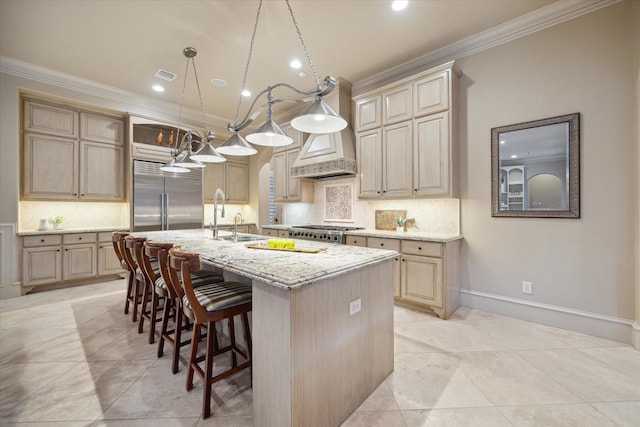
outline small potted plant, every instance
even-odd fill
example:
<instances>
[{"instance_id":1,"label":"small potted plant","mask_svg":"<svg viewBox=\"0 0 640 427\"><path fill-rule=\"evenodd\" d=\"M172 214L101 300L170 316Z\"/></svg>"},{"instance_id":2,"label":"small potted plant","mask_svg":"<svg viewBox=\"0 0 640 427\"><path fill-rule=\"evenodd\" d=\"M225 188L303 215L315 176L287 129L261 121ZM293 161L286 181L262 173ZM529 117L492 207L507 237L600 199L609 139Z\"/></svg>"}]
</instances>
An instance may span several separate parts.
<instances>
[{"instance_id":1,"label":"small potted plant","mask_svg":"<svg viewBox=\"0 0 640 427\"><path fill-rule=\"evenodd\" d=\"M61 230L62 228L62 223L64 219L63 216L57 215L59 216L54 217L49 219L49 223L53 224L53 229L56 230Z\"/></svg>"},{"instance_id":2,"label":"small potted plant","mask_svg":"<svg viewBox=\"0 0 640 427\"><path fill-rule=\"evenodd\" d=\"M405 223L405 218L401 217L395 217L396 225L396 231L399 232L403 232L406 230L404 229Z\"/></svg>"}]
</instances>

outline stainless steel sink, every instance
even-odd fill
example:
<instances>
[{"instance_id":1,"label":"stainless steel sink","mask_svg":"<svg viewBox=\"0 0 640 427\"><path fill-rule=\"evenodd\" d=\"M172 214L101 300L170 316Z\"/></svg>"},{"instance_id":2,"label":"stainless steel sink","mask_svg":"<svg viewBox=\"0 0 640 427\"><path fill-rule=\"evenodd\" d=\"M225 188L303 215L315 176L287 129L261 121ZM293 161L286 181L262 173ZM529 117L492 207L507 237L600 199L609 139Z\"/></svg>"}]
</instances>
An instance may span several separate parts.
<instances>
[{"instance_id":1,"label":"stainless steel sink","mask_svg":"<svg viewBox=\"0 0 640 427\"><path fill-rule=\"evenodd\" d=\"M260 240L265 240L265 238L260 236L256 236L240 235L237 236L237 240L233 235L226 235L224 236L219 236L219 239L222 240L229 241L244 242Z\"/></svg>"}]
</instances>

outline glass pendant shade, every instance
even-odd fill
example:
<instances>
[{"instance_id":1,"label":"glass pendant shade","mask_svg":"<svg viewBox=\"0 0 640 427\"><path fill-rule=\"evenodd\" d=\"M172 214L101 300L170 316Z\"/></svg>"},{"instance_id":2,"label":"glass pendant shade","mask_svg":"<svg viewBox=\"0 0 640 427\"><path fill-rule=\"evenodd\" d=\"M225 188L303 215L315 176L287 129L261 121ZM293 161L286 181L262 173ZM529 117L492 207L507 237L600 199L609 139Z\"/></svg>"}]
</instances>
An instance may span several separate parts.
<instances>
[{"instance_id":1,"label":"glass pendant shade","mask_svg":"<svg viewBox=\"0 0 640 427\"><path fill-rule=\"evenodd\" d=\"M167 163L159 169L165 172L182 173L190 172L189 171L189 169L179 166L176 165L176 160L173 156Z\"/></svg>"},{"instance_id":2,"label":"glass pendant shade","mask_svg":"<svg viewBox=\"0 0 640 427\"><path fill-rule=\"evenodd\" d=\"M330 107L322 101L322 97L318 96L314 102L307 107L295 118L291 122L291 126L297 130L308 133L318 134L338 132L347 127L347 121Z\"/></svg>"},{"instance_id":3,"label":"glass pendant shade","mask_svg":"<svg viewBox=\"0 0 640 427\"><path fill-rule=\"evenodd\" d=\"M207 142L195 153L191 155L191 159L206 163L219 163L227 160L220 154L219 154L209 142Z\"/></svg>"},{"instance_id":4,"label":"glass pendant shade","mask_svg":"<svg viewBox=\"0 0 640 427\"><path fill-rule=\"evenodd\" d=\"M220 153L224 155L243 156L252 155L257 153L257 150L248 143L238 132L234 132L232 136L225 141L217 150Z\"/></svg>"},{"instance_id":5,"label":"glass pendant shade","mask_svg":"<svg viewBox=\"0 0 640 427\"><path fill-rule=\"evenodd\" d=\"M203 168L207 166L199 161L195 160L191 158L191 154L189 151L185 151L175 160L175 166L183 167L188 169L195 168Z\"/></svg>"},{"instance_id":6,"label":"glass pendant shade","mask_svg":"<svg viewBox=\"0 0 640 427\"><path fill-rule=\"evenodd\" d=\"M269 116L266 122L256 129L245 138L252 143L257 145L273 147L287 146L293 143L293 139L286 134Z\"/></svg>"}]
</instances>

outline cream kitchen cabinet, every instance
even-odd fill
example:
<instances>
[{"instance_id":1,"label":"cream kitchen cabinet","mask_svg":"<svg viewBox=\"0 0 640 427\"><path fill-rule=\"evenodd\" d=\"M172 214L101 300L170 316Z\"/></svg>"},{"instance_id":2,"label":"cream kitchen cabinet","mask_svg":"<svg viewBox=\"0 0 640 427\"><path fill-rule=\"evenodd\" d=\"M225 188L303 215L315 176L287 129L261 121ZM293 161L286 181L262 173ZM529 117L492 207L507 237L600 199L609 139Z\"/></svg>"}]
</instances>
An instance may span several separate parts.
<instances>
[{"instance_id":1,"label":"cream kitchen cabinet","mask_svg":"<svg viewBox=\"0 0 640 427\"><path fill-rule=\"evenodd\" d=\"M412 193L412 121L407 121L384 127L379 130L375 130L359 134L357 138L357 153L359 165L360 193L360 198L397 198L410 197Z\"/></svg>"},{"instance_id":2,"label":"cream kitchen cabinet","mask_svg":"<svg viewBox=\"0 0 640 427\"><path fill-rule=\"evenodd\" d=\"M276 203L297 202L313 202L313 182L308 180L291 177L290 172L292 166L301 149L297 148L295 149L274 153L272 160L273 175L274 183L274 200Z\"/></svg>"},{"instance_id":3,"label":"cream kitchen cabinet","mask_svg":"<svg viewBox=\"0 0 640 427\"><path fill-rule=\"evenodd\" d=\"M225 194L227 204L245 204L249 203L249 168L246 157L238 157L233 160L228 160L223 163L209 163L204 170L204 201L207 203L213 203L213 197L217 188L221 188Z\"/></svg>"},{"instance_id":4,"label":"cream kitchen cabinet","mask_svg":"<svg viewBox=\"0 0 640 427\"><path fill-rule=\"evenodd\" d=\"M98 235L97 262L97 274L100 276L123 273L123 270L121 264L113 249L112 236L112 232L99 232Z\"/></svg>"},{"instance_id":5,"label":"cream kitchen cabinet","mask_svg":"<svg viewBox=\"0 0 640 427\"><path fill-rule=\"evenodd\" d=\"M41 236L28 236L23 238L22 281L22 286L32 286L60 282L62 279L62 235L43 235Z\"/></svg>"},{"instance_id":6,"label":"cream kitchen cabinet","mask_svg":"<svg viewBox=\"0 0 640 427\"><path fill-rule=\"evenodd\" d=\"M279 228L272 228L267 226L263 226L262 229L262 235L263 235L276 238L287 238L288 236L288 231L287 229Z\"/></svg>"},{"instance_id":7,"label":"cream kitchen cabinet","mask_svg":"<svg viewBox=\"0 0 640 427\"><path fill-rule=\"evenodd\" d=\"M452 187L452 181L457 181L456 177L452 175L452 164L457 160L445 161L441 160L451 158L449 138L449 112L441 112L414 120L415 134L413 148L413 174L414 196L448 196Z\"/></svg>"},{"instance_id":8,"label":"cream kitchen cabinet","mask_svg":"<svg viewBox=\"0 0 640 427\"><path fill-rule=\"evenodd\" d=\"M351 235L347 234L346 244L361 245L366 241L366 247L395 250L400 253L394 260L393 281L395 303L415 309L433 312L445 320L459 306L459 283L457 270L459 261L460 240L454 240L445 242L373 236Z\"/></svg>"},{"instance_id":9,"label":"cream kitchen cabinet","mask_svg":"<svg viewBox=\"0 0 640 427\"><path fill-rule=\"evenodd\" d=\"M359 197L365 198L457 197L458 189L457 115L455 102L457 95L458 72L452 61L441 66L425 71L355 97L356 111L356 136L361 187Z\"/></svg>"},{"instance_id":10,"label":"cream kitchen cabinet","mask_svg":"<svg viewBox=\"0 0 640 427\"><path fill-rule=\"evenodd\" d=\"M124 133L124 121L122 117L83 111L71 107L51 105L30 100L24 100L24 113L22 155L22 198L28 200L89 200L120 201L125 199L125 182L123 137Z\"/></svg>"},{"instance_id":11,"label":"cream kitchen cabinet","mask_svg":"<svg viewBox=\"0 0 640 427\"><path fill-rule=\"evenodd\" d=\"M28 290L34 286L86 279L121 273L123 271L113 249L110 232L89 232L85 233L45 234L23 237L22 278L22 286Z\"/></svg>"}]
</instances>

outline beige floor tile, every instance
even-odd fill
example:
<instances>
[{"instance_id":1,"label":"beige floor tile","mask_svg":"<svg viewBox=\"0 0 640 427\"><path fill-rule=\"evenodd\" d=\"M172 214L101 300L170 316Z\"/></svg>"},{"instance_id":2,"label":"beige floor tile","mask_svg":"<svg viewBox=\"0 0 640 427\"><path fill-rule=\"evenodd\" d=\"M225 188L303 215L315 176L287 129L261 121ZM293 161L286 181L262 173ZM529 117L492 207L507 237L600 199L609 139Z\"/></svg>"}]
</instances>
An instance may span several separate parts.
<instances>
[{"instance_id":1,"label":"beige floor tile","mask_svg":"<svg viewBox=\"0 0 640 427\"><path fill-rule=\"evenodd\" d=\"M96 421L89 426L91 427L160 427L158 426L167 427L193 427L197 425L199 418L195 417L191 417L189 418L166 418L158 419L160 418L139 419L117 420L102 420Z\"/></svg>"},{"instance_id":2,"label":"beige floor tile","mask_svg":"<svg viewBox=\"0 0 640 427\"><path fill-rule=\"evenodd\" d=\"M342 425L342 427L405 427L407 426L400 411L367 411L365 412L354 412Z\"/></svg>"},{"instance_id":3,"label":"beige floor tile","mask_svg":"<svg viewBox=\"0 0 640 427\"><path fill-rule=\"evenodd\" d=\"M150 367L150 362L130 361L132 362L99 362L89 363L85 362L68 371L51 382L34 395L30 396L19 417L19 421L71 421L80 420L93 421L100 417L104 411L134 383L139 375Z\"/></svg>"},{"instance_id":4,"label":"beige floor tile","mask_svg":"<svg viewBox=\"0 0 640 427\"><path fill-rule=\"evenodd\" d=\"M443 409L402 411L403 416L408 427L450 427L454 426L459 427L512 427L512 424L495 408L475 408Z\"/></svg>"},{"instance_id":5,"label":"beige floor tile","mask_svg":"<svg viewBox=\"0 0 640 427\"><path fill-rule=\"evenodd\" d=\"M486 329L484 330L467 323L440 321L428 322L407 322L394 325L395 335L406 339L400 344L405 344L409 339L414 343L420 343L431 348L431 351L448 352L475 351L500 350L506 348L502 344L491 336Z\"/></svg>"},{"instance_id":6,"label":"beige floor tile","mask_svg":"<svg viewBox=\"0 0 640 427\"><path fill-rule=\"evenodd\" d=\"M404 354L396 356L395 365L395 370L387 380L400 409L419 409L491 406L490 403L479 390L460 369L461 359L456 354L434 353L424 353L422 354Z\"/></svg>"},{"instance_id":7,"label":"beige floor tile","mask_svg":"<svg viewBox=\"0 0 640 427\"><path fill-rule=\"evenodd\" d=\"M568 405L544 405L521 407L502 407L498 409L517 427L536 427L540 426L551 427L616 427L616 425L595 409L586 404L572 404Z\"/></svg>"},{"instance_id":8,"label":"beige floor tile","mask_svg":"<svg viewBox=\"0 0 640 427\"><path fill-rule=\"evenodd\" d=\"M48 421L46 422L28 422L12 423L2 424L3 427L90 427L92 424L92 422L86 421Z\"/></svg>"},{"instance_id":9,"label":"beige floor tile","mask_svg":"<svg viewBox=\"0 0 640 427\"><path fill-rule=\"evenodd\" d=\"M398 410L399 408L387 380L385 380L360 406L356 411L387 410Z\"/></svg>"},{"instance_id":10,"label":"beige floor tile","mask_svg":"<svg viewBox=\"0 0 640 427\"><path fill-rule=\"evenodd\" d=\"M631 401L627 402L596 403L590 404L608 418L622 427L638 427L640 418L640 401Z\"/></svg>"},{"instance_id":11,"label":"beige floor tile","mask_svg":"<svg viewBox=\"0 0 640 427\"><path fill-rule=\"evenodd\" d=\"M610 368L629 375L636 381L640 381L640 351L636 350L632 347L627 345L623 345L625 346L615 347L585 348L580 351L605 364Z\"/></svg>"},{"instance_id":12,"label":"beige floor tile","mask_svg":"<svg viewBox=\"0 0 640 427\"><path fill-rule=\"evenodd\" d=\"M498 352L472 352L459 354L462 359L460 369L493 405L533 405L559 403L578 403L580 399L556 381L552 375L548 376L508 350ZM527 355L534 352L521 352Z\"/></svg>"},{"instance_id":13,"label":"beige floor tile","mask_svg":"<svg viewBox=\"0 0 640 427\"><path fill-rule=\"evenodd\" d=\"M438 321L439 319L436 315L431 313L427 313L396 305L394 308L394 323L404 322L419 321Z\"/></svg>"},{"instance_id":14,"label":"beige floor tile","mask_svg":"<svg viewBox=\"0 0 640 427\"><path fill-rule=\"evenodd\" d=\"M251 416L213 416L206 419L200 419L196 425L196 427L204 427L209 426L214 427L253 427L253 421Z\"/></svg>"},{"instance_id":15,"label":"beige floor tile","mask_svg":"<svg viewBox=\"0 0 640 427\"><path fill-rule=\"evenodd\" d=\"M578 396L586 402L599 402L633 400L640 400L640 378L635 372L631 373L619 371L613 368L608 364L579 349L567 349L563 350L537 350L517 352L518 356L537 368L558 383Z\"/></svg>"}]
</instances>

